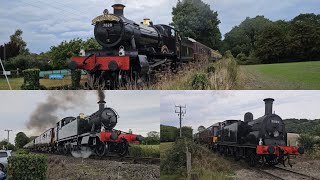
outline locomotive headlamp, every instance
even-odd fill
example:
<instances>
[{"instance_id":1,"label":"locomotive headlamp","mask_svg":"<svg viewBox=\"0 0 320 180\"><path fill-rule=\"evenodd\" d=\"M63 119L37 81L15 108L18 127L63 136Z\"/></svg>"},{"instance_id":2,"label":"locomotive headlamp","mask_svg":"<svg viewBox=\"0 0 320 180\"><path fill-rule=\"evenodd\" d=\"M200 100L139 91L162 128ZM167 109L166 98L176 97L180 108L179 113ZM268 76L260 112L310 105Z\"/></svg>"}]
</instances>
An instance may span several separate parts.
<instances>
[{"instance_id":1,"label":"locomotive headlamp","mask_svg":"<svg viewBox=\"0 0 320 180\"><path fill-rule=\"evenodd\" d=\"M278 131L274 131L273 135L275 136L273 137L278 137L279 136L279 132Z\"/></svg>"}]
</instances>

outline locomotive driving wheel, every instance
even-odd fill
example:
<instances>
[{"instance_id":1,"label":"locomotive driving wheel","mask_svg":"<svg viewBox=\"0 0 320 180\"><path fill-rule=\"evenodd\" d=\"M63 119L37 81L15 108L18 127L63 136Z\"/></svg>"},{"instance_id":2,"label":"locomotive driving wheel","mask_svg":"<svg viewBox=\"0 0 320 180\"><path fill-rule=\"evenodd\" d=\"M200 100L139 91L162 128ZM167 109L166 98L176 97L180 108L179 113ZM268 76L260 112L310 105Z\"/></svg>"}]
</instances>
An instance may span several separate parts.
<instances>
[{"instance_id":1,"label":"locomotive driving wheel","mask_svg":"<svg viewBox=\"0 0 320 180\"><path fill-rule=\"evenodd\" d=\"M96 147L95 151L97 155L101 157L105 155L107 153L108 149L108 145L103 142L102 142L100 143L96 146Z\"/></svg>"},{"instance_id":2,"label":"locomotive driving wheel","mask_svg":"<svg viewBox=\"0 0 320 180\"><path fill-rule=\"evenodd\" d=\"M129 145L127 141L126 140L122 141L119 145L119 152L118 153L120 157L123 157L127 155L129 151Z\"/></svg>"},{"instance_id":3,"label":"locomotive driving wheel","mask_svg":"<svg viewBox=\"0 0 320 180\"><path fill-rule=\"evenodd\" d=\"M247 158L247 162L249 165L249 166L253 167L257 165L259 160L259 156L253 152L252 153L251 152Z\"/></svg>"}]
</instances>

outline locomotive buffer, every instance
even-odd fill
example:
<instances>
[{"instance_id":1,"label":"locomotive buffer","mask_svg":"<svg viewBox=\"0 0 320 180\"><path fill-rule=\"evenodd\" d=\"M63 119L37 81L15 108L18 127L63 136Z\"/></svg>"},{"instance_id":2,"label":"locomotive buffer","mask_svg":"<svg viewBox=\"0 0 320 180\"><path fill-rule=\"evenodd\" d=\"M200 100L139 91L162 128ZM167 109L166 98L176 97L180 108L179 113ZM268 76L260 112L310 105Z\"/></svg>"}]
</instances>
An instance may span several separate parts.
<instances>
[{"instance_id":1,"label":"locomotive buffer","mask_svg":"<svg viewBox=\"0 0 320 180\"><path fill-rule=\"evenodd\" d=\"M177 113L179 117L180 123L180 137L182 137L182 132L181 128L182 130L181 126L182 116L184 116L185 113L186 115L186 105L184 106L178 105L180 106L176 106L174 107L178 108L178 112L176 108L175 113Z\"/></svg>"}]
</instances>

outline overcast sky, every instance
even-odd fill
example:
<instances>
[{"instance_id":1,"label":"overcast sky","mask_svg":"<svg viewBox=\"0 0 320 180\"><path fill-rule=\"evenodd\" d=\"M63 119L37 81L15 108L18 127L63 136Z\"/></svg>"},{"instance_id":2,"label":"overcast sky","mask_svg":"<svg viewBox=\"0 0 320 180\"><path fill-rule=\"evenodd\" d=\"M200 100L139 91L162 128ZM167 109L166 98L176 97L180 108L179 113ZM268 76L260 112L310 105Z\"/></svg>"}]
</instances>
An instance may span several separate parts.
<instances>
[{"instance_id":1,"label":"overcast sky","mask_svg":"<svg viewBox=\"0 0 320 180\"><path fill-rule=\"evenodd\" d=\"M243 120L243 117L246 112L252 112L255 119L264 115L264 104L263 99L268 98L274 98L273 111L284 119L289 118L297 118L320 119L319 103L320 101L320 91L161 91L160 106L161 119L160 117L161 124L179 127L179 119L175 111L175 105L187 105L187 112L182 122L182 126L191 126L196 132L198 127L201 125L208 127L215 123L230 119Z\"/></svg>"},{"instance_id":2,"label":"overcast sky","mask_svg":"<svg viewBox=\"0 0 320 180\"><path fill-rule=\"evenodd\" d=\"M102 11L107 8L112 12L111 6L114 2L126 4L125 16L137 22L141 22L143 18L148 17L152 19L155 24L169 24L172 20L172 7L176 5L177 0L83 0L67 0L63 1L53 0L15 0L13 1L1 0L0 13L0 43L9 42L9 37L18 28L22 29L24 33L23 37L27 43L30 50L37 53L47 51L51 46L59 44L62 40L69 40L78 37L85 39L93 36L93 28L90 21L95 17L102 14ZM220 28L222 35L231 30L232 27L237 25L247 17L254 17L257 15L263 15L272 20L276 20L280 19L289 20L301 13L314 13L319 14L320 10L320 0L221 0L203 0L211 5L211 9L218 12L221 21Z\"/></svg>"},{"instance_id":3,"label":"overcast sky","mask_svg":"<svg viewBox=\"0 0 320 180\"><path fill-rule=\"evenodd\" d=\"M127 132L130 128L135 133L145 136L147 132L154 131L159 131L160 113L159 114L160 106L160 93L157 91L105 91L107 106L111 107L117 111L120 117L117 126L114 128ZM48 95L52 94L57 96L61 93L68 93L63 91L1 91L0 112L0 141L7 138L7 133L3 130L8 129L14 130L10 134L10 142L13 144L16 133L21 131L25 132L28 136L41 134L43 132L32 132L32 130L27 129L25 124L29 119L31 112L33 112L40 103L45 101ZM97 96L94 91L67 91L70 93L82 93L83 100L83 104L79 104L75 109L60 111L57 114L61 119L68 116L78 116L80 112L89 115L90 115L98 110L97 100L98 100Z\"/></svg>"}]
</instances>

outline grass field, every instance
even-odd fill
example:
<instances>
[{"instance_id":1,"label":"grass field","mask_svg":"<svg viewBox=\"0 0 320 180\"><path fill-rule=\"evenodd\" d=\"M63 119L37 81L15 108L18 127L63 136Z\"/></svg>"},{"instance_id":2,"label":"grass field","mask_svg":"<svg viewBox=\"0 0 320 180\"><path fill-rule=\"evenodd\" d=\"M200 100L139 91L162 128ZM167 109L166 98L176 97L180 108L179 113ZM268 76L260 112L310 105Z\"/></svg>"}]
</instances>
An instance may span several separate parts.
<instances>
[{"instance_id":1,"label":"grass field","mask_svg":"<svg viewBox=\"0 0 320 180\"><path fill-rule=\"evenodd\" d=\"M242 84L236 89L285 89L304 89L313 90L320 89L320 61L315 61L311 62L307 62L287 63L276 64L258 65L253 65L241 66L242 76L240 84Z\"/></svg>"},{"instance_id":2,"label":"grass field","mask_svg":"<svg viewBox=\"0 0 320 180\"><path fill-rule=\"evenodd\" d=\"M160 158L160 149L159 145L134 145L132 144L129 150L130 151L130 155L137 157L149 157Z\"/></svg>"},{"instance_id":3,"label":"grass field","mask_svg":"<svg viewBox=\"0 0 320 180\"><path fill-rule=\"evenodd\" d=\"M64 79L60 80L44 79L40 79L40 84L46 87L46 88L62 86L69 85L71 85L71 76L66 76ZM21 76L21 78L9 78L9 81L11 86L13 90L20 90L24 80ZM0 90L9 90L9 87L5 78L0 78ZM81 78L81 82L84 82L86 78L86 76L84 76Z\"/></svg>"}]
</instances>

